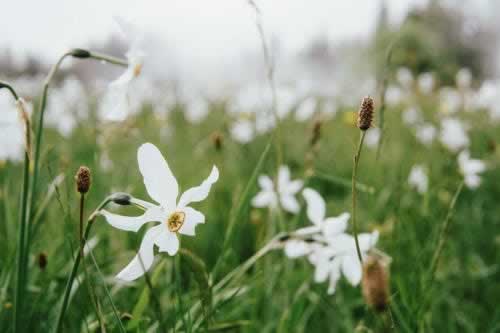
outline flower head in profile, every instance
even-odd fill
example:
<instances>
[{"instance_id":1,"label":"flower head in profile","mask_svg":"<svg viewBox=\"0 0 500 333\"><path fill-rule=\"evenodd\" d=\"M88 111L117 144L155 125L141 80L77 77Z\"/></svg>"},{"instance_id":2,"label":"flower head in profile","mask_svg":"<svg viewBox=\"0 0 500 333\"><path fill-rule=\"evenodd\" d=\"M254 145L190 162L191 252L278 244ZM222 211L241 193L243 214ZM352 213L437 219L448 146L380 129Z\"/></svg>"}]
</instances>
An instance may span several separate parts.
<instances>
[{"instance_id":1,"label":"flower head in profile","mask_svg":"<svg viewBox=\"0 0 500 333\"><path fill-rule=\"evenodd\" d=\"M218 169L214 166L208 178L198 186L188 189L178 198L179 192L179 186L166 161L157 147L150 143L144 143L138 150L138 163L148 194L156 202L153 203L133 198L129 201L145 209L144 215L133 217L119 215L103 210L102 214L110 225L119 229L136 232L145 224L149 222L159 223L147 230L144 236L137 255L133 259L116 277L121 280L132 281L143 275L152 266L154 257L154 246L156 245L160 252L166 252L170 255L175 255L179 248L178 234L195 236L195 227L199 224L205 222L205 216L200 212L189 205L204 200L208 195L212 185L218 180L219 174Z\"/></svg>"},{"instance_id":2,"label":"flower head in profile","mask_svg":"<svg viewBox=\"0 0 500 333\"><path fill-rule=\"evenodd\" d=\"M408 178L408 182L410 186L414 187L417 191L418 193L423 194L427 192L428 188L428 178L426 170L422 165L414 165L411 170Z\"/></svg>"},{"instance_id":3,"label":"flower head in profile","mask_svg":"<svg viewBox=\"0 0 500 333\"><path fill-rule=\"evenodd\" d=\"M296 230L293 234L300 236L313 236L312 240L320 241L338 234L344 232L347 227L347 223L350 217L350 213L343 213L336 217L326 217L326 204L324 200L318 192L310 188L305 188L303 191L303 195L307 205L306 214L312 225ZM294 258L306 255L313 251L316 246L314 242L310 242L300 239L292 239L286 242L284 250L286 255L291 258Z\"/></svg>"},{"instance_id":4,"label":"flower head in profile","mask_svg":"<svg viewBox=\"0 0 500 333\"><path fill-rule=\"evenodd\" d=\"M299 180L291 180L290 171L287 166L280 166L278 173L278 177L276 186L268 175L263 175L259 176L258 180L261 190L252 200L252 205L259 208L268 207L273 209L281 206L286 211L293 213L298 213L300 209L300 206L294 195L303 187L303 181Z\"/></svg>"},{"instance_id":5,"label":"flower head in profile","mask_svg":"<svg viewBox=\"0 0 500 333\"><path fill-rule=\"evenodd\" d=\"M344 213L336 217L326 217L326 203L319 193L312 189L307 188L302 191L307 204L307 216L313 225L299 229L292 233L291 238L286 241L284 247L285 254L290 258L295 258L306 256L315 267L314 282L321 283L329 280L328 294L333 294L340 278L343 274L352 286L356 286L360 283L362 275L362 267L357 255L354 237L346 233L350 213ZM371 233L362 233L358 237L363 257L374 247L378 239L378 231Z\"/></svg>"},{"instance_id":6,"label":"flower head in profile","mask_svg":"<svg viewBox=\"0 0 500 333\"><path fill-rule=\"evenodd\" d=\"M480 186L481 180L479 173L486 171L486 164L482 160L474 159L470 159L470 154L468 150L464 150L459 154L458 159L459 169L461 173L464 177L464 182L467 187L471 189L475 189Z\"/></svg>"},{"instance_id":7,"label":"flower head in profile","mask_svg":"<svg viewBox=\"0 0 500 333\"><path fill-rule=\"evenodd\" d=\"M103 97L103 101L101 107L101 112L106 120L117 121L121 121L125 119L129 113L128 100L128 96L131 84L134 79L139 76L142 70L145 54L143 50L143 42L144 36L134 25L119 17L114 18L127 42L129 47L126 56L128 63L127 69L116 79L109 84L108 89Z\"/></svg>"}]
</instances>

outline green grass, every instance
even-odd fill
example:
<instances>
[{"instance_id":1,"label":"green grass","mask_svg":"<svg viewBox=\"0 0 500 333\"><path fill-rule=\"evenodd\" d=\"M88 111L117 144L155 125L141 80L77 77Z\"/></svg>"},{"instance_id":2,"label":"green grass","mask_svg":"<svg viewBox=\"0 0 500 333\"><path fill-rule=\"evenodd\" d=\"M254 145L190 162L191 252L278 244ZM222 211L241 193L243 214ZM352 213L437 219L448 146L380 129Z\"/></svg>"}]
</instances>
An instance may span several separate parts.
<instances>
[{"instance_id":1,"label":"green grass","mask_svg":"<svg viewBox=\"0 0 500 333\"><path fill-rule=\"evenodd\" d=\"M205 201L195 206L206 215L206 224L197 227L195 237L182 236L181 247L186 251L172 258L163 253L149 274L150 286L144 277L129 286L118 286L113 278L136 253L145 227L138 234L113 229L101 217L96 220L90 236L100 239L92 254L85 258L86 275L81 265L64 321L64 332L97 331L102 324L108 332L119 332L121 324L129 332L162 331L176 331L285 332L322 332L385 331L389 319L375 313L365 305L359 288L353 288L342 278L334 296L327 296L326 285L313 283L313 268L305 259L289 260L281 250L271 251L247 271L217 291L214 286L259 250L278 233L309 224L303 211L296 217L286 213L270 214L267 210L251 208L249 201L258 190L254 176L263 173L275 175L275 145L268 146L271 135L260 136L246 146L231 140L228 130L230 120L222 105L214 105L209 117L198 126L187 123L179 106L166 118L158 118L146 104L142 112L120 125L99 124L93 114L80 123L69 138L62 138L53 129L45 128L35 211L38 219L28 259L29 272L21 319L25 332L47 332L55 326L60 304L78 245L78 195L72 178L81 164L92 169L92 187L86 198L86 217L107 195L118 191L127 192L139 198L148 199L136 161L136 150L143 142L152 142L160 148L178 179L182 191L205 180L214 163L220 169L220 178ZM471 149L473 155L488 161L490 168L483 176L483 184L475 191L464 189L458 198L433 283L429 284L427 277L438 242L438 237L454 194L462 180L457 170L456 157L437 143L428 148L417 143L410 129L400 123L400 108L388 108L385 113L385 141L380 157L376 160L376 150L364 148L357 179L364 187L358 189L358 221L362 232L379 229L381 237L377 247L391 256L391 313L395 332L496 332L500 330L500 312L497 303L500 298L500 213L499 152L490 149L490 142L500 142L500 127L490 124L484 113L462 114L471 124ZM307 178L308 185L321 193L327 201L327 216L350 210L352 159L360 133L340 115L324 123L319 146L311 163L307 158L313 123L299 124L291 119L283 120L281 134L284 163L290 166L294 178L305 178L309 168L317 171L317 176ZM22 164L7 162L0 167L0 332L12 332L16 279L16 246L23 173ZM424 197L407 186L408 173L414 163L423 163L430 169L430 190ZM433 101L421 100L427 119L437 123L437 108ZM49 185L59 173L66 176L51 197L47 196ZM210 138L215 130L224 134L222 149L217 151ZM43 271L38 265L39 253L47 253L48 265ZM114 211L126 214L141 214L133 208L115 206ZM100 161L104 153L112 162L112 168L103 168ZM92 301L92 289L98 302Z\"/></svg>"}]
</instances>

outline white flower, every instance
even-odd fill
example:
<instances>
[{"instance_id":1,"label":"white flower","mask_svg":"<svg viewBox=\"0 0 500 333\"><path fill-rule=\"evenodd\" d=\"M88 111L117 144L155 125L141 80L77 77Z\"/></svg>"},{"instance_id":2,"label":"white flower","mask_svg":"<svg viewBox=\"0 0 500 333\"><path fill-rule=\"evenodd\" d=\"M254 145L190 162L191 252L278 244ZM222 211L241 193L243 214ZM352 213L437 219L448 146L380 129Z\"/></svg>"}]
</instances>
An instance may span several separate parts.
<instances>
[{"instance_id":1,"label":"white flower","mask_svg":"<svg viewBox=\"0 0 500 333\"><path fill-rule=\"evenodd\" d=\"M100 112L106 120L117 121L121 121L125 119L129 113L128 94L131 82L141 73L145 54L142 46L144 37L135 26L121 18L115 16L115 20L119 26L122 33L129 44L129 48L126 54L128 65L126 71L119 77L109 84L108 90L103 97Z\"/></svg>"},{"instance_id":2,"label":"white flower","mask_svg":"<svg viewBox=\"0 0 500 333\"><path fill-rule=\"evenodd\" d=\"M446 113L453 113L458 112L462 104L462 100L459 93L455 88L445 87L440 89L439 96L440 94L440 105L442 110Z\"/></svg>"},{"instance_id":3,"label":"white flower","mask_svg":"<svg viewBox=\"0 0 500 333\"><path fill-rule=\"evenodd\" d=\"M386 90L385 94L385 98L388 105L393 106L400 104L402 101L404 96L402 90L398 87L393 85L389 85Z\"/></svg>"},{"instance_id":4,"label":"white flower","mask_svg":"<svg viewBox=\"0 0 500 333\"><path fill-rule=\"evenodd\" d=\"M440 142L453 152L458 152L459 150L468 146L470 142L464 126L458 119L454 118L446 118L442 120L441 125Z\"/></svg>"},{"instance_id":5,"label":"white flower","mask_svg":"<svg viewBox=\"0 0 500 333\"><path fill-rule=\"evenodd\" d=\"M317 103L315 99L313 97L309 97L302 102L300 104L297 108L295 112L295 119L300 122L303 122L308 120L312 117L315 112L317 107Z\"/></svg>"},{"instance_id":6,"label":"white flower","mask_svg":"<svg viewBox=\"0 0 500 333\"><path fill-rule=\"evenodd\" d=\"M415 188L420 194L423 194L427 192L428 188L428 178L426 170L422 165L414 165L411 170L409 175L408 182L411 186Z\"/></svg>"},{"instance_id":7,"label":"white flower","mask_svg":"<svg viewBox=\"0 0 500 333\"><path fill-rule=\"evenodd\" d=\"M428 146L432 144L435 138L437 133L437 130L433 125L426 123L423 124L416 127L416 137L418 141L424 145Z\"/></svg>"},{"instance_id":8,"label":"white flower","mask_svg":"<svg viewBox=\"0 0 500 333\"><path fill-rule=\"evenodd\" d=\"M399 83L404 87L408 89L410 88L413 83L413 75L410 69L409 69L405 67L401 67L397 70L396 75L396 77Z\"/></svg>"},{"instance_id":9,"label":"white flower","mask_svg":"<svg viewBox=\"0 0 500 333\"><path fill-rule=\"evenodd\" d=\"M352 286L356 286L360 283L362 276L362 266L357 255L354 237L340 231L339 233L328 238L328 246L319 248L309 255L309 260L315 267L315 273L314 278L315 282L320 283L324 282L329 278L329 283L328 294L334 294L337 282L343 274ZM378 240L378 231L370 233L363 233L358 235L360 249L363 259L369 250L373 248Z\"/></svg>"},{"instance_id":10,"label":"white flower","mask_svg":"<svg viewBox=\"0 0 500 333\"><path fill-rule=\"evenodd\" d=\"M205 199L208 195L212 185L218 180L219 174L218 169L214 166L209 176L201 185L189 189L182 194L177 201L179 186L166 161L157 147L150 143L145 143L138 150L138 162L140 171L144 179L144 184L149 195L157 204L151 203L133 198L133 203L145 208L144 214L136 217L122 216L105 211L101 212L109 224L118 229L137 232L147 222L160 222L157 225L147 230L143 239L138 253L129 264L116 277L121 280L132 281L143 275L152 266L154 257L154 245L158 246L160 252L166 252L170 255L175 255L179 248L179 241L177 233L194 237L196 224L205 223L205 216L200 212L190 207L190 203L199 202Z\"/></svg>"},{"instance_id":11,"label":"white flower","mask_svg":"<svg viewBox=\"0 0 500 333\"><path fill-rule=\"evenodd\" d=\"M486 169L486 164L482 160L474 159L470 159L470 154L468 150L464 150L459 154L458 158L458 162L460 171L464 177L464 181L467 187L471 189L475 189L481 184L481 179L478 174L484 172Z\"/></svg>"},{"instance_id":12,"label":"white flower","mask_svg":"<svg viewBox=\"0 0 500 333\"><path fill-rule=\"evenodd\" d=\"M461 88L462 89L466 89L470 87L472 80L472 75L471 71L467 68L461 68L457 73L455 78L457 87Z\"/></svg>"},{"instance_id":13,"label":"white flower","mask_svg":"<svg viewBox=\"0 0 500 333\"><path fill-rule=\"evenodd\" d=\"M365 141L366 146L370 148L374 148L378 145L379 139L380 141L381 132L379 128L373 127L375 128L371 128L366 132Z\"/></svg>"},{"instance_id":14,"label":"white flower","mask_svg":"<svg viewBox=\"0 0 500 333\"><path fill-rule=\"evenodd\" d=\"M258 180L261 190L252 200L252 206L260 208L265 207L276 208L280 204L283 209L291 213L298 213L300 207L294 195L302 188L303 184L302 180L291 180L290 175L290 169L286 166L280 166L278 173L277 187L275 190L273 182L267 175L263 175L259 176Z\"/></svg>"},{"instance_id":15,"label":"white flower","mask_svg":"<svg viewBox=\"0 0 500 333\"><path fill-rule=\"evenodd\" d=\"M405 124L410 126L418 123L422 121L422 116L421 112L419 108L414 106L408 108L404 111L402 115L402 119Z\"/></svg>"},{"instance_id":16,"label":"white flower","mask_svg":"<svg viewBox=\"0 0 500 333\"><path fill-rule=\"evenodd\" d=\"M307 216L314 225L298 229L293 233L297 236L312 236L316 240L324 240L329 237L331 237L344 232L347 227L347 223L350 217L350 213L343 213L336 217L326 217L326 205L324 200L318 192L310 188L305 188L303 191L303 195L307 205ZM285 253L289 258L294 258L310 254L318 245L313 242L309 242L299 239L293 239L293 238L285 243Z\"/></svg>"},{"instance_id":17,"label":"white flower","mask_svg":"<svg viewBox=\"0 0 500 333\"><path fill-rule=\"evenodd\" d=\"M420 91L424 94L430 94L434 88L435 81L432 73L427 72L419 75L418 80L418 87Z\"/></svg>"},{"instance_id":18,"label":"white flower","mask_svg":"<svg viewBox=\"0 0 500 333\"><path fill-rule=\"evenodd\" d=\"M240 143L246 144L253 140L255 136L255 127L252 121L247 119L242 119L234 122L230 128L230 132L233 139Z\"/></svg>"}]
</instances>

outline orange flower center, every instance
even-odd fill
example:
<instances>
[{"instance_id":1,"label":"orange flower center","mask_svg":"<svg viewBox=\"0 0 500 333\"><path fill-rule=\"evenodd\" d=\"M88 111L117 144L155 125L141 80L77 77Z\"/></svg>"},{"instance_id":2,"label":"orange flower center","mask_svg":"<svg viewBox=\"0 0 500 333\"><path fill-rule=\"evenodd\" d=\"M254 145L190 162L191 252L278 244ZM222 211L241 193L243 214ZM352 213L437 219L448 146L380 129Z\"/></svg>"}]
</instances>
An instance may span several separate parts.
<instances>
[{"instance_id":1,"label":"orange flower center","mask_svg":"<svg viewBox=\"0 0 500 333\"><path fill-rule=\"evenodd\" d=\"M185 213L183 212L173 212L169 217L166 222L169 231L173 232L177 232L182 226L185 220Z\"/></svg>"}]
</instances>

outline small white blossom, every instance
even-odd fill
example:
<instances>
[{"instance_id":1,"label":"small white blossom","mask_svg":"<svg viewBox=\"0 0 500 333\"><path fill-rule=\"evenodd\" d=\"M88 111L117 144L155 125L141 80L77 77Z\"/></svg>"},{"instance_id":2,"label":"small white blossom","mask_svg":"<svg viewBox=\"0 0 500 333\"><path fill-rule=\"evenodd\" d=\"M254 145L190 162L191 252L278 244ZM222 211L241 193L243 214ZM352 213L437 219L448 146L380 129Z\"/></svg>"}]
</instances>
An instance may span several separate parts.
<instances>
[{"instance_id":1,"label":"small white blossom","mask_svg":"<svg viewBox=\"0 0 500 333\"><path fill-rule=\"evenodd\" d=\"M303 122L308 120L312 117L315 112L317 107L317 103L315 99L313 97L309 97L302 102L300 104L297 108L295 112L295 119L300 122Z\"/></svg>"},{"instance_id":2,"label":"small white blossom","mask_svg":"<svg viewBox=\"0 0 500 333\"><path fill-rule=\"evenodd\" d=\"M432 144L437 134L437 130L433 125L428 123L425 123L421 125L417 125L416 130L416 137L418 141L424 145L428 146Z\"/></svg>"},{"instance_id":3,"label":"small white blossom","mask_svg":"<svg viewBox=\"0 0 500 333\"><path fill-rule=\"evenodd\" d=\"M465 126L463 125L461 121L455 118L444 118L441 123L441 132L439 138L442 144L448 148L451 152L457 152L462 149L467 147L470 143L469 138L467 134Z\"/></svg>"},{"instance_id":4,"label":"small white blossom","mask_svg":"<svg viewBox=\"0 0 500 333\"><path fill-rule=\"evenodd\" d=\"M407 125L411 126L416 124L422 121L422 115L420 110L418 107L412 106L403 111L402 118L403 122Z\"/></svg>"},{"instance_id":5,"label":"small white blossom","mask_svg":"<svg viewBox=\"0 0 500 333\"><path fill-rule=\"evenodd\" d=\"M471 189L475 189L480 186L481 181L481 177L477 174L484 172L486 169L486 164L482 160L474 159L470 159L470 154L468 150L464 150L459 154L458 159L459 169L461 173L464 177L464 181L467 187Z\"/></svg>"},{"instance_id":6,"label":"small white blossom","mask_svg":"<svg viewBox=\"0 0 500 333\"><path fill-rule=\"evenodd\" d=\"M420 194L425 194L428 190L428 178L426 169L421 165L414 165L411 170L409 175L408 182L411 186L415 188Z\"/></svg>"},{"instance_id":7,"label":"small white blossom","mask_svg":"<svg viewBox=\"0 0 500 333\"><path fill-rule=\"evenodd\" d=\"M295 196L297 192L303 187L303 181L299 180L291 180L290 175L290 169L286 166L280 166L278 173L277 188L275 188L273 181L266 175L259 176L258 180L261 190L252 200L252 205L259 208L266 207L273 209L277 208L279 204L284 210L294 214L299 212L300 206Z\"/></svg>"},{"instance_id":8,"label":"small white blossom","mask_svg":"<svg viewBox=\"0 0 500 333\"><path fill-rule=\"evenodd\" d=\"M145 233L138 253L129 264L116 277L121 280L128 281L135 280L149 270L153 263L154 255L154 245L158 247L160 252L166 252L170 255L175 255L179 248L178 233L191 236L195 236L195 227L199 224L205 222L205 216L200 212L189 206L189 204L202 201L207 197L212 185L218 180L219 174L218 169L214 166L208 178L200 185L186 190L178 200L179 186L166 161L157 147L150 143L145 143L138 150L138 162L140 171L144 179L144 184L149 195L157 204L133 198L132 203L143 207L145 211L143 215L135 217L124 216L111 213L105 210L101 213L110 225L118 229L136 232L145 224L149 222L160 222L155 226L151 227Z\"/></svg>"},{"instance_id":9,"label":"small white blossom","mask_svg":"<svg viewBox=\"0 0 500 333\"><path fill-rule=\"evenodd\" d=\"M396 78L399 83L404 87L407 89L410 89L413 83L413 75L410 69L409 69L405 67L402 67L397 70L396 74Z\"/></svg>"},{"instance_id":10,"label":"small white blossom","mask_svg":"<svg viewBox=\"0 0 500 333\"><path fill-rule=\"evenodd\" d=\"M381 136L381 131L379 128L375 127L373 128L371 128L366 132L365 141L366 146L370 148L374 148L377 147L378 144Z\"/></svg>"},{"instance_id":11,"label":"small white blossom","mask_svg":"<svg viewBox=\"0 0 500 333\"><path fill-rule=\"evenodd\" d=\"M458 87L462 89L466 89L470 88L472 80L472 75L471 71L467 68L462 68L457 72L455 80L456 82L457 87Z\"/></svg>"},{"instance_id":12,"label":"small white blossom","mask_svg":"<svg viewBox=\"0 0 500 333\"><path fill-rule=\"evenodd\" d=\"M418 87L420 91L424 94L429 94L433 91L435 83L434 76L432 73L427 72L419 75L418 80Z\"/></svg>"}]
</instances>

